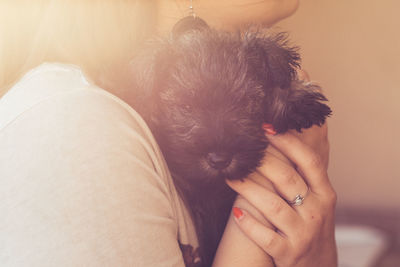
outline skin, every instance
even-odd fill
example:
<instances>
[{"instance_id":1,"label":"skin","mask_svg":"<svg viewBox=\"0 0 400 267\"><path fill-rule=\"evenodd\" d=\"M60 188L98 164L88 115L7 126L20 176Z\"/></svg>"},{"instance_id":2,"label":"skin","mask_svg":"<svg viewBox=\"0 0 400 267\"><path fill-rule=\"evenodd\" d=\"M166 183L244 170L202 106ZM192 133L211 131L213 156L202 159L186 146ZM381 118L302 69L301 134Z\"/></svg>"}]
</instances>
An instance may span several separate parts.
<instances>
[{"instance_id":1,"label":"skin","mask_svg":"<svg viewBox=\"0 0 400 267\"><path fill-rule=\"evenodd\" d=\"M336 194L329 181L327 170L329 158L329 144L327 136L327 124L321 127L315 126L300 133L292 132L275 136L266 133L271 143L267 150L263 165L259 168L258 172L247 177L244 181L228 182L229 186L240 194L234 205L241 208L243 214L238 220L233 216L229 219L214 262L213 266L243 266L316 267L321 266L332 267L337 266L337 257L334 235L334 213L336 201ZM299 4L297 0L194 0L193 4L196 15L206 20L211 26L225 30L236 30L253 23L269 26L295 12ZM158 30L165 33L169 32L177 20L189 14L189 1L173 0L158 0ZM286 200L293 200L297 194L305 194L309 186L309 191L303 204L296 207L288 204ZM309 81L308 73L299 70L298 78Z\"/></svg>"},{"instance_id":2,"label":"skin","mask_svg":"<svg viewBox=\"0 0 400 267\"><path fill-rule=\"evenodd\" d=\"M327 137L327 124L322 127L314 127L306 131L301 135L292 132L282 135L272 136L267 134L271 144L264 159L265 164L260 167L257 173L253 174L242 182L227 182L240 196L234 205L242 208L244 215L238 219L231 217L219 249L214 266L245 266L249 259L249 254L240 249L242 244L232 248L229 244L243 242L249 247L249 243L239 234L234 231L239 228L245 236L252 240L258 246L252 250L252 260L258 259L257 264L251 266L316 266L337 266L337 259L334 235L334 212L336 200L336 195L329 181L327 174L327 164L329 152L329 145ZM306 182L310 189L302 206L291 206L284 199L292 200L299 193L304 195L307 190ZM271 264L268 259L263 258L262 252L266 253L272 257L275 265ZM229 254L234 255L234 259L227 258Z\"/></svg>"},{"instance_id":3,"label":"skin","mask_svg":"<svg viewBox=\"0 0 400 267\"><path fill-rule=\"evenodd\" d=\"M202 18L214 27L226 30L232 30L244 27L251 23L260 24L270 26L282 19L289 16L295 12L299 4L299 0L193 0L193 7L196 15ZM158 28L160 32L168 32L179 19L190 14L189 8L190 4L189 0L157 0Z\"/></svg>"}]
</instances>

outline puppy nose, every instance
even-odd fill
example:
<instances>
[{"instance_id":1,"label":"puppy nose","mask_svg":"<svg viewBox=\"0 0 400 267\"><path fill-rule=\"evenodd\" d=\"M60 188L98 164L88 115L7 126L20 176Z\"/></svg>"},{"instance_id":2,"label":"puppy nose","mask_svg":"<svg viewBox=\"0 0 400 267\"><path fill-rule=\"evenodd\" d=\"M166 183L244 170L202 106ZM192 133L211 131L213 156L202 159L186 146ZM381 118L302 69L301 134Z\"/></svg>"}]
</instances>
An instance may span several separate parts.
<instances>
[{"instance_id":1,"label":"puppy nose","mask_svg":"<svg viewBox=\"0 0 400 267\"><path fill-rule=\"evenodd\" d=\"M226 153L214 152L209 152L206 158L209 164L212 168L216 169L221 170L227 167L228 167L232 160L232 156L230 154Z\"/></svg>"}]
</instances>

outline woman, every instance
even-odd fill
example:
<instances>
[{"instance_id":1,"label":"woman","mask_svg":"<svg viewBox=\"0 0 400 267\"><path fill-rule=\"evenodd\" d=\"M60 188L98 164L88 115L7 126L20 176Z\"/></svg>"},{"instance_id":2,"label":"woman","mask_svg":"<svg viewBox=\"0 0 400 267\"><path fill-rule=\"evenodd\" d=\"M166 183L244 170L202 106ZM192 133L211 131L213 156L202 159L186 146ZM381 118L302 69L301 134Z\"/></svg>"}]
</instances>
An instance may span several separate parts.
<instances>
[{"instance_id":1,"label":"woman","mask_svg":"<svg viewBox=\"0 0 400 267\"><path fill-rule=\"evenodd\" d=\"M201 266L197 252L197 239L187 209L177 193L161 154L147 127L138 115L120 99L97 87L103 88L117 95L122 95L118 77L142 41L154 31L166 35L176 21L187 14L189 1L177 0L139 1L99 1L41 0L34 3L29 0L7 0L0 3L0 87L4 95L0 101L0 211L3 217L0 221L1 237L0 262L2 266L185 266ZM273 126L266 125L266 133L272 143L265 158L266 164L242 183L233 182L227 183L242 196L235 202L234 215L229 220L212 266L332 266L336 266L336 252L333 234L333 220L335 196L326 174L328 155L327 128L314 127L300 135L292 133L274 136ZM294 12L298 4L296 0L279 0L256 1L199 0L194 2L195 12L212 26L229 30L239 28L248 23L261 23L270 25ZM298 194L305 196L304 204L297 206L288 204ZM41 64L46 61L61 63Z\"/></svg>"}]
</instances>

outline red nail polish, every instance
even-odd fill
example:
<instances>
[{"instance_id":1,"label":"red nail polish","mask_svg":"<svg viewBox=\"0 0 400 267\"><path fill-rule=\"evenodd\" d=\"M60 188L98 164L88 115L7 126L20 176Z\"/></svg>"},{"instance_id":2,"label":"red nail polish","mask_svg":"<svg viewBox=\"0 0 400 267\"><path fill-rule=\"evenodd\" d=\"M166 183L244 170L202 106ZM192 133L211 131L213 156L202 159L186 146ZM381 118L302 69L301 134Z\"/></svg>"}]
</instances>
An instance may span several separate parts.
<instances>
[{"instance_id":1,"label":"red nail polish","mask_svg":"<svg viewBox=\"0 0 400 267\"><path fill-rule=\"evenodd\" d=\"M241 209L237 207L233 207L233 212L234 216L238 219L241 219L243 216L244 215L242 210Z\"/></svg>"},{"instance_id":2,"label":"red nail polish","mask_svg":"<svg viewBox=\"0 0 400 267\"><path fill-rule=\"evenodd\" d=\"M275 135L278 133L275 130L273 125L272 124L264 123L263 126L262 126L264 130L265 130L267 134L271 135Z\"/></svg>"}]
</instances>

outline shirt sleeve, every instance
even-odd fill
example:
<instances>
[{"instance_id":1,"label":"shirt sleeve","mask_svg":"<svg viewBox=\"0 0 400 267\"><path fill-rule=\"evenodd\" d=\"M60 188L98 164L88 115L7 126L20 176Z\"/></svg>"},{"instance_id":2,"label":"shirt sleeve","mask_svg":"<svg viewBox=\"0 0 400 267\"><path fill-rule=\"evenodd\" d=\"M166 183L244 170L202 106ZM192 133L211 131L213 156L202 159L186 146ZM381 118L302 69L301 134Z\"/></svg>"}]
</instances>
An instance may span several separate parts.
<instances>
[{"instance_id":1,"label":"shirt sleeve","mask_svg":"<svg viewBox=\"0 0 400 267\"><path fill-rule=\"evenodd\" d=\"M100 89L75 90L48 98L26 111L5 128L0 130L0 203L0 266L133 266L142 267L185 266L177 239L178 227L171 194L171 183L166 166L150 133L138 115L124 107Z\"/></svg>"}]
</instances>

